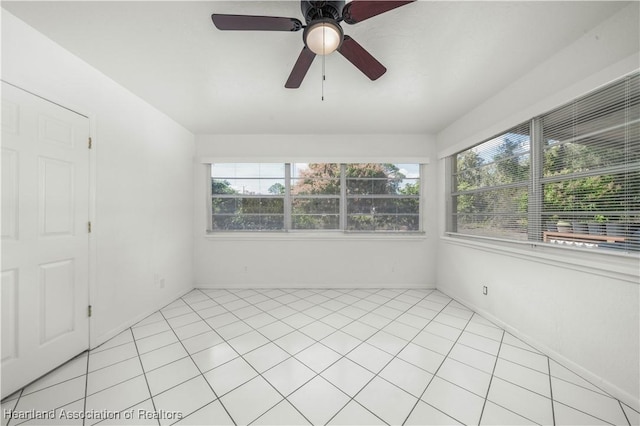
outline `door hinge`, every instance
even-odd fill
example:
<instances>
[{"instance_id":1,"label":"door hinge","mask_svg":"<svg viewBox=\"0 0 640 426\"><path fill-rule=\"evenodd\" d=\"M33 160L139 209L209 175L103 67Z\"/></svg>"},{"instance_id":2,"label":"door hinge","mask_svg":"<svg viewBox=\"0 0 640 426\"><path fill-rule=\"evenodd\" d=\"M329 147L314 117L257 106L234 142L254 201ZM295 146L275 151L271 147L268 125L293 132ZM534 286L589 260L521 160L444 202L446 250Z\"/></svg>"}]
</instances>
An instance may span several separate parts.
<instances>
[{"instance_id":1,"label":"door hinge","mask_svg":"<svg viewBox=\"0 0 640 426\"><path fill-rule=\"evenodd\" d=\"M88 233L91 233L92 231L92 224L90 220L88 223Z\"/></svg>"},{"instance_id":2,"label":"door hinge","mask_svg":"<svg viewBox=\"0 0 640 426\"><path fill-rule=\"evenodd\" d=\"M92 305L88 305L88 317L91 317L92 315Z\"/></svg>"},{"instance_id":3,"label":"door hinge","mask_svg":"<svg viewBox=\"0 0 640 426\"><path fill-rule=\"evenodd\" d=\"M88 149L92 149L92 139L90 136L88 139Z\"/></svg>"}]
</instances>

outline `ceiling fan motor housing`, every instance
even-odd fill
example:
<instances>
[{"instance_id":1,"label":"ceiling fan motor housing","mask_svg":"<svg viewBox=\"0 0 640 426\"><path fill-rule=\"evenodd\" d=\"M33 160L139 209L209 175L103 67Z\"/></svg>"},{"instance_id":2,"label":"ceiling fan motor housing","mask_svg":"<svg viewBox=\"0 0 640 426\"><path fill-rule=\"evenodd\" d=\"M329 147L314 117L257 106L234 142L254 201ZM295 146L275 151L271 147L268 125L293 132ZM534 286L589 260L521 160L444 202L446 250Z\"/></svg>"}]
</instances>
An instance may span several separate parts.
<instances>
[{"instance_id":1,"label":"ceiling fan motor housing","mask_svg":"<svg viewBox=\"0 0 640 426\"><path fill-rule=\"evenodd\" d=\"M306 20L307 24L319 19L332 19L337 21L342 16L342 10L345 5L345 0L332 1L302 0L301 3L301 7L302 13Z\"/></svg>"}]
</instances>

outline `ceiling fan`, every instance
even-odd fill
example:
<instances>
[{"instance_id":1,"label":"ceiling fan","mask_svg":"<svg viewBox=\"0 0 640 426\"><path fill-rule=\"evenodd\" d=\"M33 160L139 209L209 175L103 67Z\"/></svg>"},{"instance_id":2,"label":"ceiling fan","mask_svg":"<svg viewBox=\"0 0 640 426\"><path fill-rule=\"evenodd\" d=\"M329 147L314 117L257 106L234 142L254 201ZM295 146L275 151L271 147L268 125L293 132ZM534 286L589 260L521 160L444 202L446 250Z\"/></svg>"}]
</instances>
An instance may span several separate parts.
<instances>
[{"instance_id":1,"label":"ceiling fan","mask_svg":"<svg viewBox=\"0 0 640 426\"><path fill-rule=\"evenodd\" d=\"M345 0L327 1L301 0L301 9L307 25L295 18L244 15L212 14L213 24L220 30L279 31L290 31L294 32L303 29L303 36L304 46L285 84L285 88L299 88L316 55L328 55L336 50L372 80L376 80L386 72L386 68L352 38L343 32L340 23L354 24L415 1L416 0L353 0L345 5Z\"/></svg>"}]
</instances>

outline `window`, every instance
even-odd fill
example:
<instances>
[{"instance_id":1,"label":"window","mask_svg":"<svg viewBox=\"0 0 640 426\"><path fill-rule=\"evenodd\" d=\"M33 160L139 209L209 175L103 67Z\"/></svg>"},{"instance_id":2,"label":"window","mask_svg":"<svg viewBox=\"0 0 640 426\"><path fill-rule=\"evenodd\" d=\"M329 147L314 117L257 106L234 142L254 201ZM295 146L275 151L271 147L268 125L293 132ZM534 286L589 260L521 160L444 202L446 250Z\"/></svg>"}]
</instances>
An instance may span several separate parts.
<instances>
[{"instance_id":1,"label":"window","mask_svg":"<svg viewBox=\"0 0 640 426\"><path fill-rule=\"evenodd\" d=\"M452 202L454 207L453 214L453 230L460 233L498 237L521 240L527 240L528 230L528 218L527 213L530 164L530 137L529 124L525 123L475 147L456 155L454 164Z\"/></svg>"},{"instance_id":2,"label":"window","mask_svg":"<svg viewBox=\"0 0 640 426\"><path fill-rule=\"evenodd\" d=\"M291 229L340 229L341 165L333 163L314 163L310 164L300 163L291 164L292 173L291 188L291 204L292 214Z\"/></svg>"},{"instance_id":3,"label":"window","mask_svg":"<svg viewBox=\"0 0 640 426\"><path fill-rule=\"evenodd\" d=\"M211 165L211 221L210 232L225 231L258 231L339 230L353 232L420 232L420 164L371 163L351 164L327 163L297 163L275 164L249 163L217 163Z\"/></svg>"},{"instance_id":4,"label":"window","mask_svg":"<svg viewBox=\"0 0 640 426\"><path fill-rule=\"evenodd\" d=\"M635 74L512 129L494 138L451 157L451 219L448 230L460 234L488 236L513 240L542 241L573 246L640 251L640 76Z\"/></svg>"},{"instance_id":5,"label":"window","mask_svg":"<svg viewBox=\"0 0 640 426\"><path fill-rule=\"evenodd\" d=\"M212 216L212 230L251 230L255 231L268 230L284 230L284 201L285 169L284 164L235 164L213 164L211 168Z\"/></svg>"},{"instance_id":6,"label":"window","mask_svg":"<svg viewBox=\"0 0 640 426\"><path fill-rule=\"evenodd\" d=\"M634 241L635 235L640 229L640 109L639 80L637 76L619 82L603 90L564 106L540 117L543 157L541 183L544 198L542 204L542 231L552 231L558 222L570 224L572 233L617 236Z\"/></svg>"},{"instance_id":7,"label":"window","mask_svg":"<svg viewBox=\"0 0 640 426\"><path fill-rule=\"evenodd\" d=\"M419 231L419 196L420 190L418 164L348 164L346 168L347 203L347 229L354 231Z\"/></svg>"}]
</instances>

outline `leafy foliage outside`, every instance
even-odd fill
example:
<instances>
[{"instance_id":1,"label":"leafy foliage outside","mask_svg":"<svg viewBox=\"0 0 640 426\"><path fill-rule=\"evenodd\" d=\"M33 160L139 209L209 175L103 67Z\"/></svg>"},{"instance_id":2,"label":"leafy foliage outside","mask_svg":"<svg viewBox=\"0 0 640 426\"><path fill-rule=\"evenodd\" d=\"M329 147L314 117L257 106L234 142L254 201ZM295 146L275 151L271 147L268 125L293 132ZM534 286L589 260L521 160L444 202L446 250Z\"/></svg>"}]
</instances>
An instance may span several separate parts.
<instances>
[{"instance_id":1,"label":"leafy foliage outside","mask_svg":"<svg viewBox=\"0 0 640 426\"><path fill-rule=\"evenodd\" d=\"M638 221L638 217L620 217L620 211L640 211L640 188L634 188L630 185L638 185L640 172L596 173L625 162L625 151L612 147L604 148L588 140L582 143L549 141L544 145L542 170L543 184L542 220L548 224L559 220L588 222L608 220L625 220ZM502 236L515 239L528 239L528 189L530 170L530 158L527 149L520 152L511 139L506 136L501 146L492 156L480 155L477 150L467 150L457 155L456 162L455 188L458 193L454 198L458 231L483 235Z\"/></svg>"},{"instance_id":2,"label":"leafy foliage outside","mask_svg":"<svg viewBox=\"0 0 640 426\"><path fill-rule=\"evenodd\" d=\"M588 222L596 232L602 222L623 229L622 236L633 237L640 228L640 74L634 73L608 86L559 107L518 126L498 137L458 154L455 158L453 198L454 229L459 232L507 237L513 239L541 238L538 227L560 222L573 222L574 229L589 229ZM532 164L529 152L530 123L539 131L540 139L536 138L534 148L539 148L541 164ZM535 223L527 223L528 217Z\"/></svg>"},{"instance_id":3,"label":"leafy foliage outside","mask_svg":"<svg viewBox=\"0 0 640 426\"><path fill-rule=\"evenodd\" d=\"M467 150L457 156L456 190L459 194L454 199L458 231L481 235L506 236L518 239L526 239L527 232L528 180L530 164L528 149L528 135L506 135L498 147L487 152L476 150Z\"/></svg>"},{"instance_id":4,"label":"leafy foliage outside","mask_svg":"<svg viewBox=\"0 0 640 426\"><path fill-rule=\"evenodd\" d=\"M419 198L420 188L418 179L407 179L394 164L365 163L367 164L346 164L347 219L346 230L359 231L419 231ZM340 229L341 177L341 165L332 163L312 163L297 172L291 179L291 229ZM286 187L277 182L268 188L268 195L261 196L250 193L240 193L232 188L227 180L212 178L213 230L284 230L284 204Z\"/></svg>"},{"instance_id":5,"label":"leafy foliage outside","mask_svg":"<svg viewBox=\"0 0 640 426\"><path fill-rule=\"evenodd\" d=\"M381 164L366 163L362 164L348 164L346 172L347 192L347 229L355 231L419 231L419 196L420 190L419 181L412 182L393 164Z\"/></svg>"},{"instance_id":6,"label":"leafy foliage outside","mask_svg":"<svg viewBox=\"0 0 640 426\"><path fill-rule=\"evenodd\" d=\"M228 181L212 179L212 194L213 230L273 230L284 229L284 197L255 196L251 193L249 197L223 197L219 195L239 195L239 191L233 189Z\"/></svg>"}]
</instances>

